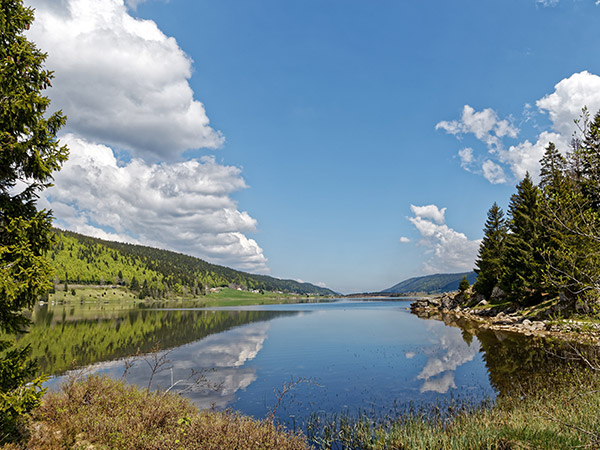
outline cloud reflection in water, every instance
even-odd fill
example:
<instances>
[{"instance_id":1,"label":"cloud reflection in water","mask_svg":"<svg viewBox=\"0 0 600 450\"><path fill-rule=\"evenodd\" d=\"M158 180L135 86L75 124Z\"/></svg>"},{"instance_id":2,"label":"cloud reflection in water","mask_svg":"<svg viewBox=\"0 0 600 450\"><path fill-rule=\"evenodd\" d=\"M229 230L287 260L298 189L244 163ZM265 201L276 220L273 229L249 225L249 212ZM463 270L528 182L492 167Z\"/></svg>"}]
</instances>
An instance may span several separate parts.
<instances>
[{"instance_id":1,"label":"cloud reflection in water","mask_svg":"<svg viewBox=\"0 0 600 450\"><path fill-rule=\"evenodd\" d=\"M480 350L480 345L479 341L475 340L470 344L466 343L462 337L460 330L456 328L447 327L442 323L432 322L428 324L430 334L430 342L433 345L424 350L427 357L427 362L421 372L417 375L417 379L424 380L423 384L420 389L421 393L431 391L441 393L446 393L451 388L456 388L455 379L455 373L458 367L473 360Z\"/></svg>"},{"instance_id":2,"label":"cloud reflection in water","mask_svg":"<svg viewBox=\"0 0 600 450\"><path fill-rule=\"evenodd\" d=\"M186 392L186 396L192 400L201 408L224 408L235 400L235 393L246 388L257 379L256 369L243 366L256 357L268 336L270 324L266 321L242 326L222 333L212 335L192 343L174 349L167 354L168 364L163 365L161 371L155 373L151 386L166 389L174 382L178 382L176 388L183 388L190 385L188 379L193 370L205 374L209 386L219 386L218 390L208 387L206 383L201 383ZM149 365L140 357L127 372L127 382L143 387L147 386L151 373ZM85 369L85 373L102 373L114 378L120 378L125 368L124 360L97 363ZM47 386L56 386L64 380L65 375L51 380Z\"/></svg>"}]
</instances>

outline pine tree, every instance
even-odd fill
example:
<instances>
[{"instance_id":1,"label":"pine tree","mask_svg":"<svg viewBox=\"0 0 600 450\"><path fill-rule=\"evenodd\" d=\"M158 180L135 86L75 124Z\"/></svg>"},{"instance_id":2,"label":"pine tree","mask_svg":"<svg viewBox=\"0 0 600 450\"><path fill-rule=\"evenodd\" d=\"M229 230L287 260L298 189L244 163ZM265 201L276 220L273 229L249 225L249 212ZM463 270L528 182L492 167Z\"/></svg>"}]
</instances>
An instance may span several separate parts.
<instances>
[{"instance_id":1,"label":"pine tree","mask_svg":"<svg viewBox=\"0 0 600 450\"><path fill-rule=\"evenodd\" d=\"M11 333L22 331L29 322L21 312L29 307L51 287L51 267L44 255L52 246L51 212L37 210L36 201L40 191L51 185L53 172L59 169L68 156L67 148L59 145L55 135L67 118L60 112L48 114L49 99L40 92L50 84L52 73L44 68L45 54L24 37L24 31L29 28L33 20L33 9L22 6L22 0L1 0L0 5L0 310L0 332ZM11 349L8 340L0 341L0 443L17 438L17 421L40 401L41 393L42 378L37 378L27 384L35 372L35 365L27 360L29 349Z\"/></svg>"},{"instance_id":2,"label":"pine tree","mask_svg":"<svg viewBox=\"0 0 600 450\"><path fill-rule=\"evenodd\" d=\"M554 143L550 142L546 148L544 156L540 161L541 168L540 171L540 176L541 180L539 185L542 190L546 190L552 193L559 193L564 187L565 180L566 160L556 148Z\"/></svg>"},{"instance_id":3,"label":"pine tree","mask_svg":"<svg viewBox=\"0 0 600 450\"><path fill-rule=\"evenodd\" d=\"M567 161L556 148L551 141L547 147L544 155L540 162L541 167L540 176L540 200L541 230L543 246L542 254L544 261L543 273L546 294L553 296L558 295L561 290L558 285L553 282L549 272L556 263L557 252L564 244L564 233L558 230L555 223L558 218L557 212L571 195L574 184L569 175ZM579 176L582 172L578 170Z\"/></svg>"},{"instance_id":4,"label":"pine tree","mask_svg":"<svg viewBox=\"0 0 600 450\"><path fill-rule=\"evenodd\" d=\"M542 253L542 233L540 201L540 191L533 183L528 172L525 177L517 186L517 193L512 195L509 207L510 219L508 223L509 233L506 237L506 245L503 257L503 271L501 275L500 286L507 294L507 298L518 303L533 303L539 300L542 292L544 261Z\"/></svg>"},{"instance_id":5,"label":"pine tree","mask_svg":"<svg viewBox=\"0 0 600 450\"><path fill-rule=\"evenodd\" d=\"M141 288L140 287L139 283L134 274L130 284L130 289L133 291L137 291Z\"/></svg>"},{"instance_id":6,"label":"pine tree","mask_svg":"<svg viewBox=\"0 0 600 450\"><path fill-rule=\"evenodd\" d=\"M489 298L494 287L498 284L502 266L502 261L507 230L506 222L502 210L495 201L487 214L487 218L484 228L484 236L480 246L478 258L475 263L476 267L475 271L478 275L477 279L473 286L475 292Z\"/></svg>"},{"instance_id":7,"label":"pine tree","mask_svg":"<svg viewBox=\"0 0 600 450\"><path fill-rule=\"evenodd\" d=\"M465 276L464 275L459 283L459 292L462 293L466 292L468 289L470 285L469 286L469 282Z\"/></svg>"},{"instance_id":8,"label":"pine tree","mask_svg":"<svg viewBox=\"0 0 600 450\"><path fill-rule=\"evenodd\" d=\"M572 140L571 150L567 156L565 175L560 191L544 190L543 206L544 227L546 232L544 257L546 262L545 278L548 290L563 293L572 306L577 305L588 311L596 307L600 298L600 112L591 120L585 107L580 118L575 121L581 133Z\"/></svg>"},{"instance_id":9,"label":"pine tree","mask_svg":"<svg viewBox=\"0 0 600 450\"><path fill-rule=\"evenodd\" d=\"M589 198L591 202L591 206L597 210L600 209L600 110L595 115L593 120L587 123L587 127L584 131L584 135L581 147L583 170L582 191L585 196Z\"/></svg>"}]
</instances>

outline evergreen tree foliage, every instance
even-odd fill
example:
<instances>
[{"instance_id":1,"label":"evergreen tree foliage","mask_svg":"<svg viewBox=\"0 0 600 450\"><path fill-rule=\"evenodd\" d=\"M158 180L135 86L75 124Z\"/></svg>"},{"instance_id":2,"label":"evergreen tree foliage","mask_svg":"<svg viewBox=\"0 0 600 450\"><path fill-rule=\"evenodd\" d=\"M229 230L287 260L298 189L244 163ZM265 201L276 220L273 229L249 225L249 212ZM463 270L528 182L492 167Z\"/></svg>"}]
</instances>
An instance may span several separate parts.
<instances>
[{"instance_id":1,"label":"evergreen tree foliage","mask_svg":"<svg viewBox=\"0 0 600 450\"><path fill-rule=\"evenodd\" d=\"M550 142L546 148L545 153L540 162L541 166L540 173L540 181L539 186L542 190L546 190L551 194L559 194L564 187L565 181L564 173L566 169L566 161L556 147L554 143Z\"/></svg>"},{"instance_id":2,"label":"evergreen tree foliage","mask_svg":"<svg viewBox=\"0 0 600 450\"><path fill-rule=\"evenodd\" d=\"M303 294L334 295L333 291L306 283L302 283L292 280L283 280L263 275L252 274L213 264L189 255L143 246L103 240L71 232L54 229L54 233L58 242L50 254L51 263L57 274L68 274L70 280L76 279L79 284L98 284L102 278L107 284L118 284L120 278L134 291L139 293L145 280L148 288L143 294L156 298L167 298L176 294L177 284L181 287L181 292L197 295L203 295L205 287L216 287L234 284L248 290L278 291ZM54 284L62 284L65 280L59 279Z\"/></svg>"},{"instance_id":3,"label":"evergreen tree foliage","mask_svg":"<svg viewBox=\"0 0 600 450\"><path fill-rule=\"evenodd\" d=\"M509 300L522 305L539 302L544 296L565 298L569 306L588 312L600 312L600 111L591 119L587 108L583 108L581 116L575 122L579 130L573 137L569 151L563 156L553 143L549 143L541 162L540 180L539 187L534 185L528 173L517 187L517 192L511 197L507 226L509 232L499 233L504 239L494 239L502 221L496 204L490 210L484 231L484 237L477 262L478 279L474 286L475 292L488 296L496 281L505 292Z\"/></svg>"},{"instance_id":4,"label":"evergreen tree foliage","mask_svg":"<svg viewBox=\"0 0 600 450\"><path fill-rule=\"evenodd\" d=\"M21 312L25 309L31 307L38 297L46 293L50 286L51 267L44 255L52 246L50 211L37 211L36 202L40 191L51 185L53 172L59 169L68 156L67 148L59 145L55 135L67 118L60 112L46 114L50 100L40 92L49 85L53 74L44 68L45 55L24 37L24 33L33 21L33 9L22 6L22 0L0 0L0 271L0 332L11 333L22 331L28 322ZM27 361L28 349L11 349L8 341L2 341L0 348L0 441L13 440L17 435L17 423L20 417L37 404L42 394L40 377L25 385L33 374L33 364Z\"/></svg>"},{"instance_id":5,"label":"evergreen tree foliage","mask_svg":"<svg viewBox=\"0 0 600 450\"><path fill-rule=\"evenodd\" d=\"M463 276L463 277L459 283L459 292L462 293L463 293L468 290L469 286L470 286L466 276Z\"/></svg>"},{"instance_id":6,"label":"evergreen tree foliage","mask_svg":"<svg viewBox=\"0 0 600 450\"><path fill-rule=\"evenodd\" d=\"M545 213L547 220L549 239L544 255L546 263L546 271L545 275L548 284L557 292L561 292L572 306L580 306L588 312L595 308L600 297L600 217L597 210L592 207L589 199L576 189L572 189L560 196L545 199L546 204Z\"/></svg>"},{"instance_id":7,"label":"evergreen tree foliage","mask_svg":"<svg viewBox=\"0 0 600 450\"><path fill-rule=\"evenodd\" d=\"M594 116L593 120L586 122L586 127L583 131L583 139L579 150L582 156L582 177L581 184L582 192L590 201L593 208L600 209L600 110Z\"/></svg>"},{"instance_id":8,"label":"evergreen tree foliage","mask_svg":"<svg viewBox=\"0 0 600 450\"><path fill-rule=\"evenodd\" d=\"M568 155L562 184L560 190L544 190L543 209L547 244L544 254L546 265L545 275L548 286L563 294L572 306L580 307L588 312L597 309L600 296L600 112L591 120L585 107L580 118L576 121L582 136L575 136L571 143L571 150Z\"/></svg>"},{"instance_id":9,"label":"evergreen tree foliage","mask_svg":"<svg viewBox=\"0 0 600 450\"><path fill-rule=\"evenodd\" d=\"M509 233L506 237L506 250L503 256L503 272L501 276L500 285L507 294L508 299L521 303L529 303L538 301L542 292L544 260L542 254L542 226L540 202L540 192L528 173L525 177L517 186L517 192L512 195L509 207L510 219L508 223Z\"/></svg>"},{"instance_id":10,"label":"evergreen tree foliage","mask_svg":"<svg viewBox=\"0 0 600 450\"><path fill-rule=\"evenodd\" d=\"M475 292L489 298L494 287L498 284L500 274L502 270L502 260L504 252L504 247L507 231L506 221L502 210L495 201L487 214L487 218L484 228L484 235L480 247L475 271L478 275L477 279L473 286Z\"/></svg>"}]
</instances>

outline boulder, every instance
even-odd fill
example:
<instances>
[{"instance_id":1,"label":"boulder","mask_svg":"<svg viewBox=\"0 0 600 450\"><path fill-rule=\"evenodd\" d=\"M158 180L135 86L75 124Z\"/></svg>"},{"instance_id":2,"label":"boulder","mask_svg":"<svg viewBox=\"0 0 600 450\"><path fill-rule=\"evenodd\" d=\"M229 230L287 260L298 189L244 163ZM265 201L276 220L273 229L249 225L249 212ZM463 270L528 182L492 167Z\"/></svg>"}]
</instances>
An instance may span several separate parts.
<instances>
[{"instance_id":1,"label":"boulder","mask_svg":"<svg viewBox=\"0 0 600 450\"><path fill-rule=\"evenodd\" d=\"M542 321L533 321L532 324L532 329L533 329L537 331L545 330L546 328L546 324Z\"/></svg>"},{"instance_id":2,"label":"boulder","mask_svg":"<svg viewBox=\"0 0 600 450\"><path fill-rule=\"evenodd\" d=\"M449 310L454 308L458 306L458 302L452 297L448 295L444 295L441 300L441 305L443 309L447 309Z\"/></svg>"},{"instance_id":3,"label":"boulder","mask_svg":"<svg viewBox=\"0 0 600 450\"><path fill-rule=\"evenodd\" d=\"M428 307L429 303L427 299L418 299L420 300L416 300L412 303L411 304L411 308L413 309L424 308Z\"/></svg>"},{"instance_id":4,"label":"boulder","mask_svg":"<svg viewBox=\"0 0 600 450\"><path fill-rule=\"evenodd\" d=\"M438 297L434 297L430 299L429 298L429 302L430 306L437 307L439 308L441 305L441 299Z\"/></svg>"},{"instance_id":5,"label":"boulder","mask_svg":"<svg viewBox=\"0 0 600 450\"><path fill-rule=\"evenodd\" d=\"M497 286L495 286L492 291L491 295L490 296L490 300L494 303L496 303L502 300L506 297L506 294Z\"/></svg>"}]
</instances>

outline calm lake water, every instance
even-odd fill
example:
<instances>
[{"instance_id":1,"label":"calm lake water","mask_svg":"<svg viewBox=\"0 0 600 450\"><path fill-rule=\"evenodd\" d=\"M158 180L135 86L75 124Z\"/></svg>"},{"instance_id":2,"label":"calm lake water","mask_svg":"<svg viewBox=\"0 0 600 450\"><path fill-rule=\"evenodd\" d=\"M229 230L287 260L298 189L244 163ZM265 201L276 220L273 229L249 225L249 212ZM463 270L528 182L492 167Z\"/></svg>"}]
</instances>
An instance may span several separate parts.
<instances>
[{"instance_id":1,"label":"calm lake water","mask_svg":"<svg viewBox=\"0 0 600 450\"><path fill-rule=\"evenodd\" d=\"M468 323L456 323L448 317L420 318L409 312L410 300L392 301L341 301L331 303L200 309L143 309L129 305L80 304L38 307L34 312L31 332L23 337L23 342L31 342L45 372L57 374L47 384L54 389L72 367L87 366L89 372L100 372L116 378L123 376L125 358L138 352L144 354L158 344L169 361L153 376L152 387L168 388L175 382L174 390L189 389L183 394L202 407L231 408L258 418L264 418L277 402L277 393L284 385L300 378L305 379L283 397L276 414L280 422L300 424L312 413L346 413L353 415L365 410L376 415L402 410L410 404L432 403L452 397L479 401L496 396L510 385L535 371L553 370L561 362L546 351L541 341L513 334L478 330ZM148 362L138 358L127 372L127 381L147 386L151 373ZM193 371L204 375L210 383L220 386L215 391L204 384L193 385L186 381Z\"/></svg>"}]
</instances>

